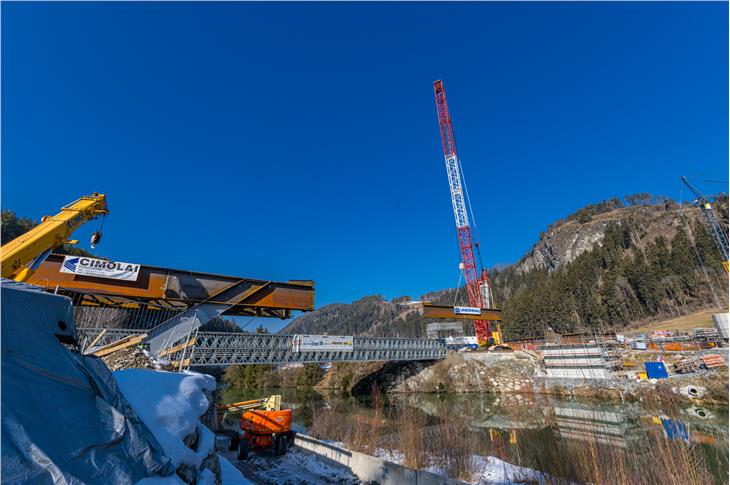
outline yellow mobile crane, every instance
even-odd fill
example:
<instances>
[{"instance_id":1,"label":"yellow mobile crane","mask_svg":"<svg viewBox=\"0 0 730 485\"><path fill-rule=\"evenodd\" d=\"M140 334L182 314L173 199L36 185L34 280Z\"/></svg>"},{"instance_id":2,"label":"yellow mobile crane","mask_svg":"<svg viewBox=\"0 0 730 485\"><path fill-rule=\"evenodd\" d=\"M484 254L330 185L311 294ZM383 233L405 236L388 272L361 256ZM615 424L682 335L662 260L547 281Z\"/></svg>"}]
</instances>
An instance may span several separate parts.
<instances>
[{"instance_id":1,"label":"yellow mobile crane","mask_svg":"<svg viewBox=\"0 0 730 485\"><path fill-rule=\"evenodd\" d=\"M47 216L43 217L40 224L21 236L0 247L0 270L2 278L12 278L17 281L26 281L33 273L40 263L55 249L65 244L76 244L79 240L69 240L70 235L83 224L100 216L104 216L109 213L104 194L95 193L89 196L84 196L73 202L61 208L61 212L53 216ZM91 245L93 249L101 238L101 232L96 230L91 239Z\"/></svg>"}]
</instances>

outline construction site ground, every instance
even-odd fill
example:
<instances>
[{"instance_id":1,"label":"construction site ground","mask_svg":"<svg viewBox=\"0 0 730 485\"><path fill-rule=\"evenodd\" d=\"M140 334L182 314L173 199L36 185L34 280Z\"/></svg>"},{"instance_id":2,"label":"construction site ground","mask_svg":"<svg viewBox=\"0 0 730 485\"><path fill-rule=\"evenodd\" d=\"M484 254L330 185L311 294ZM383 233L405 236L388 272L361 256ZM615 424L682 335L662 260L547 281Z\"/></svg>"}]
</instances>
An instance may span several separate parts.
<instances>
[{"instance_id":1,"label":"construction site ground","mask_svg":"<svg viewBox=\"0 0 730 485\"><path fill-rule=\"evenodd\" d=\"M483 392L502 394L542 394L581 399L600 399L617 402L628 401L648 401L674 399L691 399L680 392L681 388L687 386L702 386L706 391L701 398L690 398L694 401L702 401L706 404L728 404L728 366L698 371L683 375L673 375L667 379L651 380L645 379L637 380L632 375L643 369L644 362L656 360L660 354L668 366L676 361L689 358L697 359L702 355L712 353L721 355L724 361L728 363L728 348L691 352L653 352L624 350L621 357L631 370L617 373L616 377L609 379L582 379L547 377L541 367L540 359L532 353L518 351L513 353L495 354L477 352L471 353L451 353L447 359L440 361L405 379L395 380L397 384L386 391L398 393L442 392L453 393Z\"/></svg>"}]
</instances>

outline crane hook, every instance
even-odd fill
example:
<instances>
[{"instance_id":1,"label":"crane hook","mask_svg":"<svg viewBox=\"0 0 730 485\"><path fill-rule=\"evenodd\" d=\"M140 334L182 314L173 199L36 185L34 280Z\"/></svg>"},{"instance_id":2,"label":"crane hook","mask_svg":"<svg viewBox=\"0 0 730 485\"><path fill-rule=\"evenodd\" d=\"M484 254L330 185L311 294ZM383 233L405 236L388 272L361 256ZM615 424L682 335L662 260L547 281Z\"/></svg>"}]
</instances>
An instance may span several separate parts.
<instances>
[{"instance_id":1,"label":"crane hook","mask_svg":"<svg viewBox=\"0 0 730 485\"><path fill-rule=\"evenodd\" d=\"M102 232L100 231L96 231L91 235L90 245L92 249L95 249L101 240L102 236Z\"/></svg>"}]
</instances>

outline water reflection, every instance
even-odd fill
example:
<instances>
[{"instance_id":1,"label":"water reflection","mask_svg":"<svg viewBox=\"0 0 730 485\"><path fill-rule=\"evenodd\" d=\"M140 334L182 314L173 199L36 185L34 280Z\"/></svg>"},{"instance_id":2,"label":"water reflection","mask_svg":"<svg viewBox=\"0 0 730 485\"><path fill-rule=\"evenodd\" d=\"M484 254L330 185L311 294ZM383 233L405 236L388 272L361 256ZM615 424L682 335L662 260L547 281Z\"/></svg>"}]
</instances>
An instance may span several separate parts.
<instances>
[{"instance_id":1,"label":"water reflection","mask_svg":"<svg viewBox=\"0 0 730 485\"><path fill-rule=\"evenodd\" d=\"M566 458L566 451L594 446L651 459L651 455L658 452L657 440L685 442L703 456L718 483L727 483L728 409L690 406L683 409L648 409L637 403L615 404L596 402L585 403L536 395L448 394L407 394L386 396L385 413L376 416L368 397L355 397L334 393L323 393L315 390L271 389L248 390L227 388L222 394L222 401L229 402L257 398L281 393L283 402L294 410L293 429L306 433L312 425L313 410L327 409L338 415L343 422L369 423L378 418L379 423L375 428L384 446L397 446L398 418L406 408L422 413L426 433L439 432L439 424L453 417L466 424L492 454L511 463L560 474L562 469L555 465Z\"/></svg>"},{"instance_id":2,"label":"water reflection","mask_svg":"<svg viewBox=\"0 0 730 485\"><path fill-rule=\"evenodd\" d=\"M515 395L497 396L489 394L409 394L391 396L391 399L418 408L429 415L437 417L452 414L465 418L474 428L487 428L505 431L549 428L567 440L599 439L607 444L625 448L645 430L654 426L668 429L670 421L682 422L687 428L688 441L700 443L728 443L728 409L691 406L683 409L647 409L637 403L618 404L595 402L580 402L537 395ZM677 433L665 431L665 437L672 439L677 438Z\"/></svg>"}]
</instances>

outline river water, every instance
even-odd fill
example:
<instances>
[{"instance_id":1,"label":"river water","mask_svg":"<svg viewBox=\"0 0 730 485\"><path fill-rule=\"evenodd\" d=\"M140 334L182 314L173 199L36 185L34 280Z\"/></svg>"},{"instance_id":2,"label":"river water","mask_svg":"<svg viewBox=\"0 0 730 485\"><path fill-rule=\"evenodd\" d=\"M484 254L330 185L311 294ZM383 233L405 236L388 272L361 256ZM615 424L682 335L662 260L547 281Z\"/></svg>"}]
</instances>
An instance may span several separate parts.
<instances>
[{"instance_id":1,"label":"river water","mask_svg":"<svg viewBox=\"0 0 730 485\"><path fill-rule=\"evenodd\" d=\"M597 482L596 471L585 471L592 466L630 477L632 466L638 474L643 469L658 476L666 472L668 477L686 472L685 468L701 466L706 475L699 474L696 483L728 483L728 407L713 408L690 406L669 409L647 408L637 403L617 404L586 402L529 395L459 394L415 394L386 396L382 406L374 405L370 396L356 397L334 393L322 393L315 390L273 389L226 389L222 394L223 402L230 402L280 394L285 405L293 409L293 428L299 432L310 433L325 411L337 425L327 429L327 438L337 441L347 441L342 435L351 423L368 423L370 432L377 435L379 447L394 450L404 446L400 434L414 426L422 427L430 432L422 435L427 441L435 443L457 425L457 436L467 437L480 450L479 454L496 456L510 463L538 470L552 475ZM620 483L635 479L625 478L614 483ZM448 447L448 443L433 446ZM404 429L404 415L408 420Z\"/></svg>"}]
</instances>

